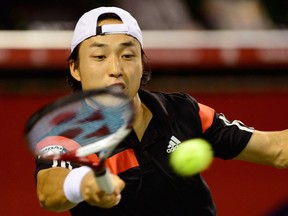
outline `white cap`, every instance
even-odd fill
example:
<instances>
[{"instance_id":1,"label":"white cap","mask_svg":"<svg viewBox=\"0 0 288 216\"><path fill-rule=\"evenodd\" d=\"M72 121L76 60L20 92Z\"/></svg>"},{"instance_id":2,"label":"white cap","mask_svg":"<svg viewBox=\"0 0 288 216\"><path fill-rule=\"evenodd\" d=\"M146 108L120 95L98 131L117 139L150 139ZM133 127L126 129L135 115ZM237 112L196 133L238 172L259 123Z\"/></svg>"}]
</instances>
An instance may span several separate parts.
<instances>
[{"instance_id":1,"label":"white cap","mask_svg":"<svg viewBox=\"0 0 288 216\"><path fill-rule=\"evenodd\" d=\"M114 7L101 7L94 9L87 12L79 19L74 30L71 46L71 54L75 47L83 41L88 38L92 36L110 34L126 34L131 36L137 39L143 49L143 44L142 33L140 28L135 18L132 17L130 13L120 8ZM123 23L119 24L110 24L99 26L97 28L97 22L99 16L106 13L113 13L119 16Z\"/></svg>"}]
</instances>

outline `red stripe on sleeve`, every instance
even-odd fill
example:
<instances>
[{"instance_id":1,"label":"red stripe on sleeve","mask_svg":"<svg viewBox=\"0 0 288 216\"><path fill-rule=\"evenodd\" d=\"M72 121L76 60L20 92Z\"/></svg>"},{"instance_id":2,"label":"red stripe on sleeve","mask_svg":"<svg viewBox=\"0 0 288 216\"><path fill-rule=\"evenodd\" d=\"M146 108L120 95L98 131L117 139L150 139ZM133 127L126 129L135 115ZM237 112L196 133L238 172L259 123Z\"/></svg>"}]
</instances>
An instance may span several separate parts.
<instances>
[{"instance_id":1,"label":"red stripe on sleeve","mask_svg":"<svg viewBox=\"0 0 288 216\"><path fill-rule=\"evenodd\" d=\"M215 110L207 106L200 103L198 103L200 109L199 110L199 115L201 120L202 126L202 132L204 133L212 124L214 117Z\"/></svg>"},{"instance_id":2,"label":"red stripe on sleeve","mask_svg":"<svg viewBox=\"0 0 288 216\"><path fill-rule=\"evenodd\" d=\"M106 160L106 163L112 173L118 175L118 174L127 170L131 168L139 166L139 164L136 157L134 152L133 149L128 149L126 150L125 150L112 156Z\"/></svg>"}]
</instances>

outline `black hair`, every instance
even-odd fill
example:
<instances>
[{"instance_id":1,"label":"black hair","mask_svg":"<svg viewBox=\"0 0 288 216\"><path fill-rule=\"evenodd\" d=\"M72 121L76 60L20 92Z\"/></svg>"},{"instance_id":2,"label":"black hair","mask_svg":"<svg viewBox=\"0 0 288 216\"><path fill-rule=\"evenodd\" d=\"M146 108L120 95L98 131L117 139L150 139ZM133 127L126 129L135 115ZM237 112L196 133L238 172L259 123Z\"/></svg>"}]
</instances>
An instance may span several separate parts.
<instances>
[{"instance_id":1,"label":"black hair","mask_svg":"<svg viewBox=\"0 0 288 216\"><path fill-rule=\"evenodd\" d=\"M151 77L151 70L148 70L146 69L147 65L147 57L145 54L144 50L141 48L141 55L143 68L141 81L140 86L142 87L144 86L150 81ZM80 81L76 80L71 74L68 70L66 78L68 83L72 89L73 91L77 91L82 90L82 86ZM74 67L78 68L79 66L79 53L80 43L75 47L73 51L70 55L67 60L71 65L72 61L74 63ZM113 13L107 13L100 15L98 19L98 22L108 19L116 19L122 21L120 17L117 15Z\"/></svg>"}]
</instances>

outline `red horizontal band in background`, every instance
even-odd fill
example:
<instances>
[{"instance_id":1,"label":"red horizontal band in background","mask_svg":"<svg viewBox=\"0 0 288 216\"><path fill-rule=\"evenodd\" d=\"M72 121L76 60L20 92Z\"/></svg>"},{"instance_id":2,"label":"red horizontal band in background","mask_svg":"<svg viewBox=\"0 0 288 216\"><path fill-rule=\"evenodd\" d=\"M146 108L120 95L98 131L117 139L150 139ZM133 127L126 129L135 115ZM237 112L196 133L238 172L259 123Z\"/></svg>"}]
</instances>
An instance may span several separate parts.
<instances>
[{"instance_id":1,"label":"red horizontal band in background","mask_svg":"<svg viewBox=\"0 0 288 216\"><path fill-rule=\"evenodd\" d=\"M249 67L268 68L266 67L288 68L288 30L250 31L235 30L231 31L200 31L178 30L170 31L143 31L144 50L149 60L148 62L151 67L157 69L187 69L200 68L211 69L209 68ZM72 36L72 31L0 31L0 69L55 69L59 70L66 69L68 65L66 60L70 53L69 49Z\"/></svg>"}]
</instances>

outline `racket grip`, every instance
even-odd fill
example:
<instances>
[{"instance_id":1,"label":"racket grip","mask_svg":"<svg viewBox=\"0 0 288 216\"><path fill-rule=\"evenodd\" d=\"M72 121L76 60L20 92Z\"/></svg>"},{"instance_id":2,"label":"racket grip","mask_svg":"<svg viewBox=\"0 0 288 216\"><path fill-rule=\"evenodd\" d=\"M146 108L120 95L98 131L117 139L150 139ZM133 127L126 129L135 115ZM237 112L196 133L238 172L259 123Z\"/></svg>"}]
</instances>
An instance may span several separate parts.
<instances>
[{"instance_id":1,"label":"racket grip","mask_svg":"<svg viewBox=\"0 0 288 216\"><path fill-rule=\"evenodd\" d=\"M108 194L112 194L114 191L114 186L112 182L111 174L108 168L104 168L102 172L98 173L95 173L96 181L98 185L104 192Z\"/></svg>"}]
</instances>

